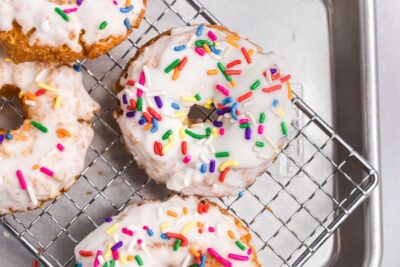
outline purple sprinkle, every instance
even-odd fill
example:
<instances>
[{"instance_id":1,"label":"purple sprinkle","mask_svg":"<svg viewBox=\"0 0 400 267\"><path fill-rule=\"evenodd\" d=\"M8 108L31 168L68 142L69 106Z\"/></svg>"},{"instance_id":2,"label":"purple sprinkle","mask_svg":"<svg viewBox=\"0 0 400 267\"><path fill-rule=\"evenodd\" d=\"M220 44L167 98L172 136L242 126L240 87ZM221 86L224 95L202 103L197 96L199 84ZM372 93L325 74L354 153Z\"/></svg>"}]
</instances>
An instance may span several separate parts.
<instances>
[{"instance_id":1,"label":"purple sprinkle","mask_svg":"<svg viewBox=\"0 0 400 267\"><path fill-rule=\"evenodd\" d=\"M138 121L139 125L144 125L146 121L144 120L146 119L141 118L143 119L141 119Z\"/></svg>"},{"instance_id":2,"label":"purple sprinkle","mask_svg":"<svg viewBox=\"0 0 400 267\"><path fill-rule=\"evenodd\" d=\"M111 217L107 217L106 219L105 217L105 222L111 222L112 220L112 218Z\"/></svg>"},{"instance_id":3,"label":"purple sprinkle","mask_svg":"<svg viewBox=\"0 0 400 267\"><path fill-rule=\"evenodd\" d=\"M136 112L137 111L129 111L131 112L126 112L126 117L131 118L135 116Z\"/></svg>"},{"instance_id":4,"label":"purple sprinkle","mask_svg":"<svg viewBox=\"0 0 400 267\"><path fill-rule=\"evenodd\" d=\"M271 74L275 74L277 71L277 69L273 68L271 68L270 72L271 70Z\"/></svg>"},{"instance_id":5,"label":"purple sprinkle","mask_svg":"<svg viewBox=\"0 0 400 267\"><path fill-rule=\"evenodd\" d=\"M159 96L155 96L154 99L156 103L158 108L162 108L163 107L163 103L160 97Z\"/></svg>"},{"instance_id":6,"label":"purple sprinkle","mask_svg":"<svg viewBox=\"0 0 400 267\"><path fill-rule=\"evenodd\" d=\"M122 98L123 102L123 104L126 104L124 105L128 104L127 97L125 93Z\"/></svg>"},{"instance_id":7,"label":"purple sprinkle","mask_svg":"<svg viewBox=\"0 0 400 267\"><path fill-rule=\"evenodd\" d=\"M245 138L246 140L250 140L251 138L251 128L249 127L245 129Z\"/></svg>"},{"instance_id":8,"label":"purple sprinkle","mask_svg":"<svg viewBox=\"0 0 400 267\"><path fill-rule=\"evenodd\" d=\"M0 135L0 145L4 140L4 135Z\"/></svg>"},{"instance_id":9,"label":"purple sprinkle","mask_svg":"<svg viewBox=\"0 0 400 267\"><path fill-rule=\"evenodd\" d=\"M77 0L77 5L80 6L82 4L83 0Z\"/></svg>"},{"instance_id":10,"label":"purple sprinkle","mask_svg":"<svg viewBox=\"0 0 400 267\"><path fill-rule=\"evenodd\" d=\"M112 251L118 250L119 248L123 246L123 242L121 241L118 242L113 246L111 248Z\"/></svg>"},{"instance_id":11,"label":"purple sprinkle","mask_svg":"<svg viewBox=\"0 0 400 267\"><path fill-rule=\"evenodd\" d=\"M223 115L227 113L231 112L232 107L231 109L231 107L227 107L221 110L217 110L216 112L218 116Z\"/></svg>"},{"instance_id":12,"label":"purple sprinkle","mask_svg":"<svg viewBox=\"0 0 400 267\"><path fill-rule=\"evenodd\" d=\"M210 173L214 173L215 171L215 164L216 166L215 162L216 164L215 160L211 160L210 163L209 167Z\"/></svg>"},{"instance_id":13,"label":"purple sprinkle","mask_svg":"<svg viewBox=\"0 0 400 267\"><path fill-rule=\"evenodd\" d=\"M212 122L214 123L213 124L214 126L219 128L223 126L223 122L222 121L218 121L216 120Z\"/></svg>"}]
</instances>

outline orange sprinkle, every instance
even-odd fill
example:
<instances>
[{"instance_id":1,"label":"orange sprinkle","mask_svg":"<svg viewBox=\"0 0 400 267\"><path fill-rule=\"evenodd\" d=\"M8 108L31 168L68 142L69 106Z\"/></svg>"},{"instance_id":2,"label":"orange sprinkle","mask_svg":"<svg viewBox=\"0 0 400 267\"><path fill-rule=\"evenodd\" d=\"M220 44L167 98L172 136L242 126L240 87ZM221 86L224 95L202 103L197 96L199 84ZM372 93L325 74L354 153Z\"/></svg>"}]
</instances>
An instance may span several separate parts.
<instances>
[{"instance_id":1,"label":"orange sprinkle","mask_svg":"<svg viewBox=\"0 0 400 267\"><path fill-rule=\"evenodd\" d=\"M209 44L204 43L202 46L206 53L211 53L211 51L208 45Z\"/></svg>"},{"instance_id":2,"label":"orange sprinkle","mask_svg":"<svg viewBox=\"0 0 400 267\"><path fill-rule=\"evenodd\" d=\"M251 48L250 50L249 48L248 54L251 56L255 55L254 54L254 50Z\"/></svg>"},{"instance_id":3,"label":"orange sprinkle","mask_svg":"<svg viewBox=\"0 0 400 267\"><path fill-rule=\"evenodd\" d=\"M291 100L293 99L293 94L290 82L288 81L287 80L286 84L288 91L288 99Z\"/></svg>"},{"instance_id":4,"label":"orange sprinkle","mask_svg":"<svg viewBox=\"0 0 400 267\"><path fill-rule=\"evenodd\" d=\"M29 123L24 123L22 127L22 130L26 131L30 130L31 126L31 124Z\"/></svg>"},{"instance_id":5,"label":"orange sprinkle","mask_svg":"<svg viewBox=\"0 0 400 267\"><path fill-rule=\"evenodd\" d=\"M71 137L72 136L70 132L67 130L63 128L58 128L56 132L59 138Z\"/></svg>"},{"instance_id":6,"label":"orange sprinkle","mask_svg":"<svg viewBox=\"0 0 400 267\"><path fill-rule=\"evenodd\" d=\"M212 69L207 71L207 75L217 75L218 74L218 70L216 69Z\"/></svg>"},{"instance_id":7,"label":"orange sprinkle","mask_svg":"<svg viewBox=\"0 0 400 267\"><path fill-rule=\"evenodd\" d=\"M146 131L150 130L152 127L153 126L152 123L149 123L145 125L143 129Z\"/></svg>"},{"instance_id":8,"label":"orange sprinkle","mask_svg":"<svg viewBox=\"0 0 400 267\"><path fill-rule=\"evenodd\" d=\"M131 0L126 0L125 7L130 7L131 5Z\"/></svg>"},{"instance_id":9,"label":"orange sprinkle","mask_svg":"<svg viewBox=\"0 0 400 267\"><path fill-rule=\"evenodd\" d=\"M174 218L178 217L178 214L175 212L171 210L169 210L167 211L167 215L168 215L172 217L176 217Z\"/></svg>"},{"instance_id":10,"label":"orange sprinkle","mask_svg":"<svg viewBox=\"0 0 400 267\"><path fill-rule=\"evenodd\" d=\"M240 37L236 35L229 35L231 36L227 36L226 39L229 40L234 40L235 41L240 40Z\"/></svg>"},{"instance_id":11,"label":"orange sprinkle","mask_svg":"<svg viewBox=\"0 0 400 267\"><path fill-rule=\"evenodd\" d=\"M188 210L185 206L183 209L183 214L187 215L188 214Z\"/></svg>"},{"instance_id":12,"label":"orange sprinkle","mask_svg":"<svg viewBox=\"0 0 400 267\"><path fill-rule=\"evenodd\" d=\"M230 82L230 84L232 87L236 87L236 82L232 79Z\"/></svg>"},{"instance_id":13,"label":"orange sprinkle","mask_svg":"<svg viewBox=\"0 0 400 267\"><path fill-rule=\"evenodd\" d=\"M25 99L30 100L36 100L37 98L37 96L29 92L27 92L24 97Z\"/></svg>"},{"instance_id":14,"label":"orange sprinkle","mask_svg":"<svg viewBox=\"0 0 400 267\"><path fill-rule=\"evenodd\" d=\"M128 255L127 258L128 261L131 261L135 258L131 255Z\"/></svg>"},{"instance_id":15,"label":"orange sprinkle","mask_svg":"<svg viewBox=\"0 0 400 267\"><path fill-rule=\"evenodd\" d=\"M178 69L179 68L175 68L173 73L172 80L177 80L179 78L180 72Z\"/></svg>"},{"instance_id":16,"label":"orange sprinkle","mask_svg":"<svg viewBox=\"0 0 400 267\"><path fill-rule=\"evenodd\" d=\"M195 257L200 257L200 253L192 247L190 247L189 250L191 254Z\"/></svg>"},{"instance_id":17,"label":"orange sprinkle","mask_svg":"<svg viewBox=\"0 0 400 267\"><path fill-rule=\"evenodd\" d=\"M231 40L227 40L227 43L236 48L240 48L239 44L238 44L235 42Z\"/></svg>"},{"instance_id":18,"label":"orange sprinkle","mask_svg":"<svg viewBox=\"0 0 400 267\"><path fill-rule=\"evenodd\" d=\"M31 169L36 170L40 168L40 165L38 164L36 164L31 167L33 168Z\"/></svg>"},{"instance_id":19,"label":"orange sprinkle","mask_svg":"<svg viewBox=\"0 0 400 267\"><path fill-rule=\"evenodd\" d=\"M204 224L201 222L197 222L197 226L200 228L203 228Z\"/></svg>"},{"instance_id":20,"label":"orange sprinkle","mask_svg":"<svg viewBox=\"0 0 400 267\"><path fill-rule=\"evenodd\" d=\"M230 230L227 232L229 237L233 240L237 239L236 238L234 233L232 233L234 232Z\"/></svg>"}]
</instances>

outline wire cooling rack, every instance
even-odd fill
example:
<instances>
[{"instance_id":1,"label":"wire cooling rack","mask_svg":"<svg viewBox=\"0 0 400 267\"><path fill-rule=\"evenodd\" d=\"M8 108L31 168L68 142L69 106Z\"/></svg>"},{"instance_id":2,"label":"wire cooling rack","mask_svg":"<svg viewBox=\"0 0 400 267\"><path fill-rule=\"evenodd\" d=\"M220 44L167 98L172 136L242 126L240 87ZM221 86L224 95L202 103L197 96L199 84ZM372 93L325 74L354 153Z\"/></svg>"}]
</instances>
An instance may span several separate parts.
<instances>
[{"instance_id":1,"label":"wire cooling rack","mask_svg":"<svg viewBox=\"0 0 400 267\"><path fill-rule=\"evenodd\" d=\"M360 203L364 201L377 183L377 175L374 169L310 108L297 96L293 101L298 113L297 119L293 122L289 143L266 173L237 197L217 200L246 224L252 233L260 261L269 266L300 266L327 240ZM34 211L0 217L0 222L31 252L46 266L70 266L74 264L73 249L75 245L102 222L104 217L112 216L122 210L129 202L145 199L164 199L169 194L164 186L154 184L136 164L125 150L119 129L111 115L118 101L113 88L123 67L141 45L156 35L172 27L198 23L219 24L219 21L196 0L154 0L149 3L147 14L140 28L128 40L106 55L94 61L85 61L80 62L84 76L85 87L92 97L101 104L102 110L97 113L93 121L95 136L87 155L85 168L76 184L68 191L55 200L47 203L41 208ZM0 98L0 113L22 117L14 99Z\"/></svg>"}]
</instances>

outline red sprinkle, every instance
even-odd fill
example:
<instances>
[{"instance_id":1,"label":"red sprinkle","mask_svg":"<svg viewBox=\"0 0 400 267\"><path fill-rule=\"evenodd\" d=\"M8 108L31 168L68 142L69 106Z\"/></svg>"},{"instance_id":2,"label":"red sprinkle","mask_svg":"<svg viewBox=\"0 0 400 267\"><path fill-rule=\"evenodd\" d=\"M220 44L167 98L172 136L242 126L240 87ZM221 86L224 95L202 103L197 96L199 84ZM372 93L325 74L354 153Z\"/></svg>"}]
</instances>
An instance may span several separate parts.
<instances>
[{"instance_id":1,"label":"red sprinkle","mask_svg":"<svg viewBox=\"0 0 400 267\"><path fill-rule=\"evenodd\" d=\"M228 69L233 67L237 65L242 63L242 61L238 59L239 60L235 60L231 62L226 65L226 69L227 67Z\"/></svg>"},{"instance_id":2,"label":"red sprinkle","mask_svg":"<svg viewBox=\"0 0 400 267\"><path fill-rule=\"evenodd\" d=\"M276 72L278 73L273 74L271 78L272 78L273 82L275 80L277 80L281 77L280 74L281 73Z\"/></svg>"},{"instance_id":3,"label":"red sprinkle","mask_svg":"<svg viewBox=\"0 0 400 267\"><path fill-rule=\"evenodd\" d=\"M246 49L247 48L242 47L241 50L242 53L245 58L247 63L249 64L253 63L252 62L251 58Z\"/></svg>"},{"instance_id":4,"label":"red sprinkle","mask_svg":"<svg viewBox=\"0 0 400 267\"><path fill-rule=\"evenodd\" d=\"M154 153L157 155L162 156L162 144L160 142L156 141L154 143Z\"/></svg>"},{"instance_id":5,"label":"red sprinkle","mask_svg":"<svg viewBox=\"0 0 400 267\"><path fill-rule=\"evenodd\" d=\"M183 155L186 155L187 153L187 142L186 141L182 141L181 146L181 151Z\"/></svg>"},{"instance_id":6,"label":"red sprinkle","mask_svg":"<svg viewBox=\"0 0 400 267\"><path fill-rule=\"evenodd\" d=\"M135 110L137 105L136 101L134 99L130 99L130 103L131 105L126 108L129 110Z\"/></svg>"},{"instance_id":7,"label":"red sprinkle","mask_svg":"<svg viewBox=\"0 0 400 267\"><path fill-rule=\"evenodd\" d=\"M225 170L221 172L219 177L219 181L222 183L223 183L230 169L228 166L227 168L223 169Z\"/></svg>"},{"instance_id":8,"label":"red sprinkle","mask_svg":"<svg viewBox=\"0 0 400 267\"><path fill-rule=\"evenodd\" d=\"M151 123L152 122L150 114L147 112L143 112L143 114L142 114L145 119L148 123Z\"/></svg>"},{"instance_id":9,"label":"red sprinkle","mask_svg":"<svg viewBox=\"0 0 400 267\"><path fill-rule=\"evenodd\" d=\"M126 85L130 86L134 86L135 85L135 81L133 80L128 80L126 84Z\"/></svg>"},{"instance_id":10,"label":"red sprinkle","mask_svg":"<svg viewBox=\"0 0 400 267\"><path fill-rule=\"evenodd\" d=\"M241 102L249 98L254 94L252 93L254 92L250 91L244 94L239 97L238 97L237 101L240 102Z\"/></svg>"},{"instance_id":11,"label":"red sprinkle","mask_svg":"<svg viewBox=\"0 0 400 267\"><path fill-rule=\"evenodd\" d=\"M46 93L46 90L44 89L41 89L37 90L35 94L36 96L40 96Z\"/></svg>"},{"instance_id":12,"label":"red sprinkle","mask_svg":"<svg viewBox=\"0 0 400 267\"><path fill-rule=\"evenodd\" d=\"M282 87L282 85L276 85L274 86L269 87L267 88L263 88L263 90L262 88L263 92L268 93L278 90L280 90Z\"/></svg>"},{"instance_id":13,"label":"red sprinkle","mask_svg":"<svg viewBox=\"0 0 400 267\"><path fill-rule=\"evenodd\" d=\"M86 257L90 257L94 255L95 254L91 251L80 250L79 253L81 256Z\"/></svg>"},{"instance_id":14,"label":"red sprinkle","mask_svg":"<svg viewBox=\"0 0 400 267\"><path fill-rule=\"evenodd\" d=\"M225 73L227 75L240 75L242 71L240 70L226 70Z\"/></svg>"},{"instance_id":15,"label":"red sprinkle","mask_svg":"<svg viewBox=\"0 0 400 267\"><path fill-rule=\"evenodd\" d=\"M282 83L286 82L291 79L291 75L289 75L291 74L287 75L283 77L280 78L280 80Z\"/></svg>"},{"instance_id":16,"label":"red sprinkle","mask_svg":"<svg viewBox=\"0 0 400 267\"><path fill-rule=\"evenodd\" d=\"M179 65L177 67L180 72L185 66L188 60L189 59L185 56L181 61Z\"/></svg>"},{"instance_id":17,"label":"red sprinkle","mask_svg":"<svg viewBox=\"0 0 400 267\"><path fill-rule=\"evenodd\" d=\"M182 241L181 244L182 247L187 245L188 244L188 240L187 239L184 235L176 233L175 233L168 232L164 234L169 238L173 238L178 239Z\"/></svg>"},{"instance_id":18,"label":"red sprinkle","mask_svg":"<svg viewBox=\"0 0 400 267\"><path fill-rule=\"evenodd\" d=\"M39 267L39 263L38 260L34 259L33 262L33 267Z\"/></svg>"},{"instance_id":19,"label":"red sprinkle","mask_svg":"<svg viewBox=\"0 0 400 267\"><path fill-rule=\"evenodd\" d=\"M199 214L203 214L204 212L204 203L203 202L199 202L198 204L197 211Z\"/></svg>"},{"instance_id":20,"label":"red sprinkle","mask_svg":"<svg viewBox=\"0 0 400 267\"><path fill-rule=\"evenodd\" d=\"M159 113L154 110L153 108L149 107L148 106L147 110L156 120L161 121L162 119L162 118Z\"/></svg>"}]
</instances>

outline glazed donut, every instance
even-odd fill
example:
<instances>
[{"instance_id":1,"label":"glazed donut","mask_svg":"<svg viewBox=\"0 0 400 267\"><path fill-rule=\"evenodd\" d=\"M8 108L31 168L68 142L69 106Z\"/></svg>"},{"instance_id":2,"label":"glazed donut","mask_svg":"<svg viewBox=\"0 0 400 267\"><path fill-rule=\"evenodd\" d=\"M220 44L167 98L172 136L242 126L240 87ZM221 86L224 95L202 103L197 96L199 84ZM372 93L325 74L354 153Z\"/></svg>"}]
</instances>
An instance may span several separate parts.
<instances>
[{"instance_id":1,"label":"glazed donut","mask_svg":"<svg viewBox=\"0 0 400 267\"><path fill-rule=\"evenodd\" d=\"M85 57L94 58L107 52L123 41L131 33L134 28L138 28L144 14L146 6L146 0L123 0L119 1L105 0L36 0L32 1L18 0L0 0L0 41L8 55L15 62L36 61L62 63L67 63Z\"/></svg>"},{"instance_id":2,"label":"glazed donut","mask_svg":"<svg viewBox=\"0 0 400 267\"><path fill-rule=\"evenodd\" d=\"M25 118L20 128L10 131L0 130L0 214L37 208L44 201L57 197L61 191L67 190L73 183L82 170L87 149L93 138L93 131L89 121L99 106L92 100L83 87L81 74L66 66L57 67L47 63L23 63L15 66L10 59L5 60L2 52L0 50L0 95L9 97L17 94L25 112Z\"/></svg>"},{"instance_id":3,"label":"glazed donut","mask_svg":"<svg viewBox=\"0 0 400 267\"><path fill-rule=\"evenodd\" d=\"M76 261L84 266L113 266L117 262L121 265L137 266L193 266L192 264L199 266L262 266L258 263L256 252L250 243L251 236L247 228L242 225L240 221L232 216L225 210L214 203L192 197L182 199L176 195L165 202L146 202L141 205L131 205L120 214L112 218L106 218L106 222L81 241L75 248Z\"/></svg>"},{"instance_id":4,"label":"glazed donut","mask_svg":"<svg viewBox=\"0 0 400 267\"><path fill-rule=\"evenodd\" d=\"M189 195L218 196L235 195L241 190L254 182L256 177L263 173L286 143L289 129L294 113L291 88L289 83L290 75L283 75L273 62L271 54L264 54L261 48L223 27L199 25L173 29L155 38L141 48L125 69L116 88L119 93L121 110L116 114L126 145L139 165L143 166L149 176L157 182L165 183L169 189ZM217 107L213 121L208 120L203 123L197 123L194 118L188 118L194 104L208 108Z\"/></svg>"}]
</instances>

